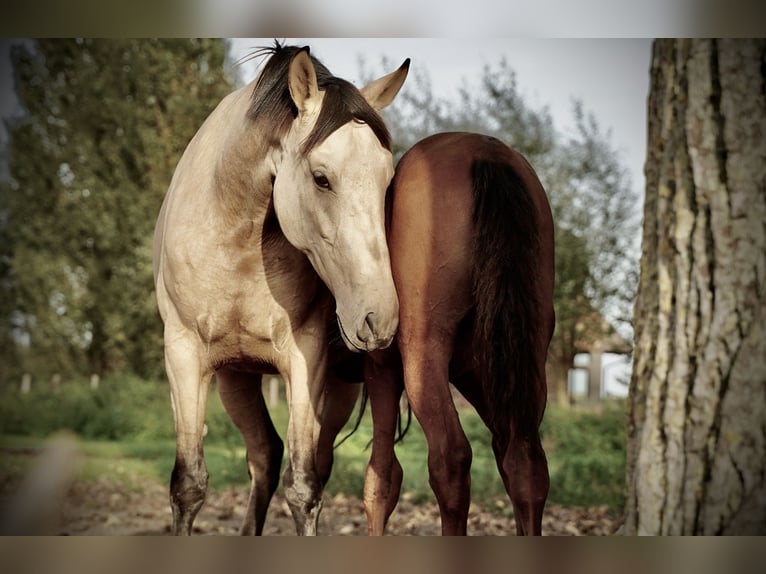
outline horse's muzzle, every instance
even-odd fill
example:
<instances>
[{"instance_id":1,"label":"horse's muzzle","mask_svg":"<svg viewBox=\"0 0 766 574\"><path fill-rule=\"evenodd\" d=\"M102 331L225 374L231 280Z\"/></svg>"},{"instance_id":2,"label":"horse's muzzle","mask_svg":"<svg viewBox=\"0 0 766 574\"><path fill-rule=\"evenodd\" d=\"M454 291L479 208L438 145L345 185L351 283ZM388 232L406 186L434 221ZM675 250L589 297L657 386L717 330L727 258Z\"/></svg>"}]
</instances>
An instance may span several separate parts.
<instances>
[{"instance_id":1,"label":"horse's muzzle","mask_svg":"<svg viewBox=\"0 0 766 574\"><path fill-rule=\"evenodd\" d=\"M354 334L354 336L349 336L345 329L342 321L338 320L339 325L342 338L349 349L356 352L368 352L386 348L392 344L398 325L398 313L394 314L393 319L381 320L379 315L374 312L368 312Z\"/></svg>"},{"instance_id":2,"label":"horse's muzzle","mask_svg":"<svg viewBox=\"0 0 766 574\"><path fill-rule=\"evenodd\" d=\"M392 342L398 326L398 319L395 319L392 326L392 321L380 321L375 312L368 312L364 321L357 333L357 338L364 343L364 350L371 351L387 348Z\"/></svg>"}]
</instances>

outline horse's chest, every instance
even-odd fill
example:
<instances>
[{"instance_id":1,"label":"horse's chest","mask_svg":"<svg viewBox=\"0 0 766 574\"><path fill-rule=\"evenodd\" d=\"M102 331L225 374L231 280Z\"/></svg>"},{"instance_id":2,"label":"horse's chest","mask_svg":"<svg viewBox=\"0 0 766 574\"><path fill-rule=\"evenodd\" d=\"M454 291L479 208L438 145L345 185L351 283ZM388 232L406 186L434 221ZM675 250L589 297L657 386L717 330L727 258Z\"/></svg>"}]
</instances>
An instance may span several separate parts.
<instances>
[{"instance_id":1,"label":"horse's chest","mask_svg":"<svg viewBox=\"0 0 766 574\"><path fill-rule=\"evenodd\" d=\"M204 345L208 348L212 362L218 364L241 362L262 365L278 363L279 357L288 351L294 338L294 333L309 324L323 325L329 306L322 303L324 298L320 296L304 282L293 282L291 289L282 288L277 294L273 290L274 286L265 281L253 282L240 279L240 288L235 290L220 289L218 297L203 309L199 309L195 319L195 329Z\"/></svg>"}]
</instances>

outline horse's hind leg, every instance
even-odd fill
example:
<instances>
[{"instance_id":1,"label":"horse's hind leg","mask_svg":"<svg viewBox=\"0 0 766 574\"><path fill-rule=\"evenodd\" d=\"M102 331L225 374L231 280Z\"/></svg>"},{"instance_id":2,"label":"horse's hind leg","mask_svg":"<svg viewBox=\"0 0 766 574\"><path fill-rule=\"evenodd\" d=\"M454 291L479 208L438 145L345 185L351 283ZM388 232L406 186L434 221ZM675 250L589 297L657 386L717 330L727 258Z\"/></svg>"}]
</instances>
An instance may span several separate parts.
<instances>
[{"instance_id":1,"label":"horse's hind leg","mask_svg":"<svg viewBox=\"0 0 766 574\"><path fill-rule=\"evenodd\" d=\"M549 477L547 461L540 439L539 428L546 402L545 374L540 381L524 381L523 383L536 385L535 404L529 406L530 411L538 416L512 418L510 428L506 432L494 432L493 445L497 464L514 509L517 535L541 535L542 527L542 516L549 488Z\"/></svg>"},{"instance_id":2,"label":"horse's hind leg","mask_svg":"<svg viewBox=\"0 0 766 574\"><path fill-rule=\"evenodd\" d=\"M173 331L171 327L166 326L165 335L165 354L166 370L170 385L176 435L176 457L170 483L170 497L173 516L173 532L177 535L190 535L194 519L204 502L208 483L208 474L203 455L203 432L208 386L212 373L202 371L198 348L194 339L183 332Z\"/></svg>"},{"instance_id":3,"label":"horse's hind leg","mask_svg":"<svg viewBox=\"0 0 766 574\"><path fill-rule=\"evenodd\" d=\"M514 509L517 535L541 535L542 516L549 486L549 481L546 457L541 444L537 422L542 415L545 404L545 393L537 394L537 405L532 405L532 412L539 412L539 417L526 423L517 419L513 420L510 428L492 430L491 425L491 409L483 395L480 381L472 372L454 381L457 387L463 395L474 407L484 422L492 432L492 446L498 469Z\"/></svg>"},{"instance_id":4,"label":"horse's hind leg","mask_svg":"<svg viewBox=\"0 0 766 574\"><path fill-rule=\"evenodd\" d=\"M403 387L401 363L397 349L393 346L385 350L369 354L365 359L365 379L373 422L372 454L366 471L364 487L364 505L367 516L369 535L383 535L388 519L398 502L403 475L402 469L394 450L395 433L399 412L399 403Z\"/></svg>"},{"instance_id":5,"label":"horse's hind leg","mask_svg":"<svg viewBox=\"0 0 766 574\"><path fill-rule=\"evenodd\" d=\"M348 421L359 397L361 385L342 381L329 377L325 384L323 398L318 406L317 412L320 423L318 430L318 438L314 446L316 470L322 489L330 478L334 460L334 449L337 436Z\"/></svg>"},{"instance_id":6,"label":"horse's hind leg","mask_svg":"<svg viewBox=\"0 0 766 574\"><path fill-rule=\"evenodd\" d=\"M470 469L472 457L471 447L463 430L452 398L448 381L449 345L445 342L417 343L411 340L406 344L401 346L404 368L405 384L409 401L426 437L428 449L429 482L436 496L440 510L443 535L465 535L467 531L467 520L470 501Z\"/></svg>"},{"instance_id":7,"label":"horse's hind leg","mask_svg":"<svg viewBox=\"0 0 766 574\"><path fill-rule=\"evenodd\" d=\"M246 448L248 469L251 479L251 488L247 511L241 529L241 535L260 535L263 529L269 504L279 482L279 474L283 451L283 443L273 424L264 401L261 385L261 375L241 372L225 368L216 373L220 398L227 412L243 436Z\"/></svg>"},{"instance_id":8,"label":"horse's hind leg","mask_svg":"<svg viewBox=\"0 0 766 574\"><path fill-rule=\"evenodd\" d=\"M517 535L541 535L543 511L549 488L549 478L547 462L537 429L529 429L513 428L510 434L508 447L503 454L497 453L498 463L505 486L514 507Z\"/></svg>"}]
</instances>

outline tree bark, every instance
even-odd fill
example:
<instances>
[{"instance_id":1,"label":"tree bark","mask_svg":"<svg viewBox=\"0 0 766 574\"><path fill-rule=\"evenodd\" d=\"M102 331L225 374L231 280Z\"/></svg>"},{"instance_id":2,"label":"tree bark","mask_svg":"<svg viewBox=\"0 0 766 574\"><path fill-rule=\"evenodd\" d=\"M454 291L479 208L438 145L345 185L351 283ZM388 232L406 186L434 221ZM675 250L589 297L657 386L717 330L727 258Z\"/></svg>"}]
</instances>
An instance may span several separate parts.
<instances>
[{"instance_id":1,"label":"tree bark","mask_svg":"<svg viewBox=\"0 0 766 574\"><path fill-rule=\"evenodd\" d=\"M652 57L641 276L635 311L635 356L630 398L625 534L766 534L766 39L754 40L658 40L654 44Z\"/></svg>"},{"instance_id":2,"label":"tree bark","mask_svg":"<svg viewBox=\"0 0 766 574\"><path fill-rule=\"evenodd\" d=\"M573 359L565 360L549 357L547 364L548 398L549 401L563 407L569 406L570 402L568 388L568 373L573 363Z\"/></svg>"}]
</instances>

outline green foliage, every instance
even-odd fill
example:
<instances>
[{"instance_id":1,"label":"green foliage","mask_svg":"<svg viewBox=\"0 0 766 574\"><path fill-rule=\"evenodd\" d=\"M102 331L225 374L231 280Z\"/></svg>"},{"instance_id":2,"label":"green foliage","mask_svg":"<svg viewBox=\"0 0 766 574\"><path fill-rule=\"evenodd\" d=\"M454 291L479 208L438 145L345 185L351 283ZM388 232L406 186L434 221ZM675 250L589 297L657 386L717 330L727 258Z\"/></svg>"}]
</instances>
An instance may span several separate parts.
<instances>
[{"instance_id":1,"label":"green foliage","mask_svg":"<svg viewBox=\"0 0 766 574\"><path fill-rule=\"evenodd\" d=\"M145 381L133 376L114 376L102 381L97 390L92 389L86 380L65 381L57 390L39 381L34 382L30 393L21 395L16 387L5 386L0 397L0 435L27 435L41 438L62 430L71 431L84 438L113 440L135 439L144 440L169 439L174 438L174 434L168 389L165 384Z\"/></svg>"},{"instance_id":2,"label":"green foliage","mask_svg":"<svg viewBox=\"0 0 766 574\"><path fill-rule=\"evenodd\" d=\"M624 496L623 492L626 450L624 404L619 402L605 406L604 411L571 409L550 405L542 426L542 435L549 463L551 480L550 502L570 506L589 506L606 505L618 512L623 506ZM472 499L486 506L510 507L491 447L491 436L478 415L471 409L460 411L461 422L472 447L473 456L471 474ZM361 496L369 450L364 450L371 437L371 423L366 416L359 430L336 450L334 470L327 488L330 493L341 492ZM402 492L409 494L415 503L433 499L433 494L428 486L427 449L425 438L419 425L415 420L404 442L396 447L397 456L404 470Z\"/></svg>"},{"instance_id":3,"label":"green foliage","mask_svg":"<svg viewBox=\"0 0 766 574\"><path fill-rule=\"evenodd\" d=\"M38 441L60 431L74 432L85 440L83 448L88 459L85 478L114 473L114 461L120 458L131 472L147 473L166 481L174 462L175 440L167 384L144 381L132 376L114 376L103 380L98 390L92 390L86 381L66 381L57 392L48 386L34 385L30 394L21 395L16 387L5 387L0 394L0 442L18 446L30 444L22 437L30 437ZM613 403L598 411L549 407L542 426L542 435L548 458L551 477L550 502L568 505L607 505L616 510L622 509L625 460L625 424L623 403ZM209 395L206 421L208 431L204 442L211 487L217 488L248 483L243 439L227 415L213 384ZM473 450L472 477L472 499L482 504L509 506L490 445L490 435L474 410L460 410L461 421ZM370 415L366 413L358 430L334 450L334 469L326 488L330 494L343 493L361 497L372 432ZM404 471L402 492L408 494L415 503L434 499L427 480L427 445L420 427L415 419L404 441L395 448ZM282 402L270 411L275 427L284 439L286 435L288 416L286 404ZM125 471L125 482L130 482L130 472ZM352 428L350 422L339 438Z\"/></svg>"},{"instance_id":4,"label":"green foliage","mask_svg":"<svg viewBox=\"0 0 766 574\"><path fill-rule=\"evenodd\" d=\"M626 409L624 401L615 401L598 410L588 410L549 408L544 419L541 432L548 456L551 483L550 500L565 505L606 505L615 511L624 507L624 486L626 455Z\"/></svg>"},{"instance_id":5,"label":"green foliage","mask_svg":"<svg viewBox=\"0 0 766 574\"><path fill-rule=\"evenodd\" d=\"M3 263L7 268L1 287L3 332L14 331L16 341L28 341L16 358L22 368L38 375L129 372L157 378L162 372L161 328L153 294L151 248L154 223L177 160L202 121L233 85L224 69L227 45L221 40L144 39L138 40L40 40L31 49L18 45L13 52L17 94L26 114L11 125L8 157L10 180L3 182L0 197L0 235L5 241Z\"/></svg>"}]
</instances>

